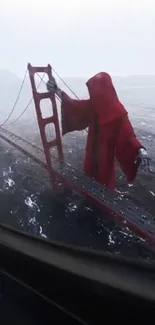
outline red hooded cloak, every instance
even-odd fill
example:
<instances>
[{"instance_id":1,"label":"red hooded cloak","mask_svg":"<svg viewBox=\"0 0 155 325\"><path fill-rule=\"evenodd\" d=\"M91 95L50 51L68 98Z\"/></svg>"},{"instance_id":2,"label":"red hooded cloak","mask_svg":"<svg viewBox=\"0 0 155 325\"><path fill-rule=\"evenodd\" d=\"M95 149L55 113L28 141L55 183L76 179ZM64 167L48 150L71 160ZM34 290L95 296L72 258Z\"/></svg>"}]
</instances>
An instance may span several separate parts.
<instances>
[{"instance_id":1,"label":"red hooded cloak","mask_svg":"<svg viewBox=\"0 0 155 325\"><path fill-rule=\"evenodd\" d=\"M124 107L119 101L110 76L106 73L102 72L89 79L87 83L90 99L86 100L74 100L64 93L62 95L62 104L61 108L62 116L62 131L63 135L69 132L77 130L82 130L89 127L88 134L84 166L84 171L87 176L93 177L100 183L113 190L115 189L115 173L114 166L115 156L121 168L126 175L129 183L135 179L139 163L135 163L138 150L143 147L136 137L131 124L128 118L128 114Z\"/></svg>"}]
</instances>

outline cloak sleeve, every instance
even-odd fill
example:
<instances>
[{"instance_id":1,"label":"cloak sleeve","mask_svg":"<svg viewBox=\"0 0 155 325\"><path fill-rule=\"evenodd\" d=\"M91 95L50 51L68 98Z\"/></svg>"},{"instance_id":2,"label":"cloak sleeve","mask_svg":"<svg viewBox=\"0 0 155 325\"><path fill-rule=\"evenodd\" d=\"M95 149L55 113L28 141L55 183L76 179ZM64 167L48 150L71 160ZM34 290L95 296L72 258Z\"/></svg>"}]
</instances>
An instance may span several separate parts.
<instances>
[{"instance_id":1,"label":"cloak sleeve","mask_svg":"<svg viewBox=\"0 0 155 325\"><path fill-rule=\"evenodd\" d=\"M139 142L135 134L132 126L129 120L127 114L122 120L121 118L119 129L119 133L117 139L116 146L116 150L115 155L116 153L116 159L117 159L119 163L121 168L126 175L128 182L132 182L135 179L139 165L140 162L137 161L135 164L139 148L143 148L142 144Z\"/></svg>"},{"instance_id":2,"label":"cloak sleeve","mask_svg":"<svg viewBox=\"0 0 155 325\"><path fill-rule=\"evenodd\" d=\"M78 131L79 131L83 130L89 126L90 114L91 113L90 106L90 100L81 100L71 99L67 94L63 92L62 95L61 111L62 125L62 135L64 135L69 132Z\"/></svg>"}]
</instances>

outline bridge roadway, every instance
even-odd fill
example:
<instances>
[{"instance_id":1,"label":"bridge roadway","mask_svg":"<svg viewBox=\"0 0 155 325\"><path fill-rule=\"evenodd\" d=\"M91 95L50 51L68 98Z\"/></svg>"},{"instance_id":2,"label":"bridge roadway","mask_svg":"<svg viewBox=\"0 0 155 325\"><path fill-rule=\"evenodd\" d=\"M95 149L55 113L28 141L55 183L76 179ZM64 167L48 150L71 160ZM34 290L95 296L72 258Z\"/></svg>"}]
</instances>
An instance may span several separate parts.
<instances>
[{"instance_id":1,"label":"bridge roadway","mask_svg":"<svg viewBox=\"0 0 155 325\"><path fill-rule=\"evenodd\" d=\"M149 213L138 207L132 202L124 198L117 193L112 192L108 190L93 180L84 175L83 171L79 169L75 171L75 170L68 161L62 165L58 164L56 157L52 156L53 166L55 174L65 185L71 187L75 190L81 195L83 195L91 201L102 208L105 211L111 214L117 221L117 222L121 222L124 227L128 227L133 231L139 236L147 241L151 246L155 246L155 218ZM46 169L47 169L45 158L43 150L14 134L3 128L0 128L0 138L8 143L32 159L37 163Z\"/></svg>"}]
</instances>

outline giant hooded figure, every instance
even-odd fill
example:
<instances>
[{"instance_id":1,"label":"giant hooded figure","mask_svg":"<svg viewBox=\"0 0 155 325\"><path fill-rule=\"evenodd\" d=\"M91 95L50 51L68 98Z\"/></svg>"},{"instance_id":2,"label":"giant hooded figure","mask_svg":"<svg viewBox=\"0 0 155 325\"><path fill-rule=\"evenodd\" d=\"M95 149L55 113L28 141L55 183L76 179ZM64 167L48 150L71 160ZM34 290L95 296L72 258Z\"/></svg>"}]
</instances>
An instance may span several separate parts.
<instances>
[{"instance_id":1,"label":"giant hooded figure","mask_svg":"<svg viewBox=\"0 0 155 325\"><path fill-rule=\"evenodd\" d=\"M114 190L115 188L115 174L114 163L116 158L122 170L126 175L128 182L132 182L135 178L140 162L145 169L150 170L150 159L145 149L137 139L131 124L128 118L128 114L126 110L119 100L113 85L111 77L106 72L102 72L89 79L86 84L88 88L90 98L86 100L78 100L72 99L65 93L58 88L54 78L48 81L47 86L48 91L55 92L61 98L62 126L62 131L63 135L76 130L82 130L88 127L88 134L85 157L84 167L84 171L87 176L95 178L100 184L104 185L108 188Z\"/></svg>"}]
</instances>

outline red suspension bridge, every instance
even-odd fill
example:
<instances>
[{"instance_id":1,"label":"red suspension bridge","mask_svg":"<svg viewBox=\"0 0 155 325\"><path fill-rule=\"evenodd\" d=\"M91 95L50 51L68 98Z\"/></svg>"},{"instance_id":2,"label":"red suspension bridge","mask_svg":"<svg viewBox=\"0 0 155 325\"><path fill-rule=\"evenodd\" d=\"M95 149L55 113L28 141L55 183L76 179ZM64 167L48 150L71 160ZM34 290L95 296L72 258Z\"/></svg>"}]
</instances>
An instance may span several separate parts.
<instances>
[{"instance_id":1,"label":"red suspension bridge","mask_svg":"<svg viewBox=\"0 0 155 325\"><path fill-rule=\"evenodd\" d=\"M24 77L16 100L14 105L5 121L0 125L0 138L8 143L32 159L48 171L53 190L57 189L60 183L71 188L105 211L112 215L117 221L122 223L124 227L128 227L139 236L147 241L151 246L155 246L155 218L151 214L136 206L131 201L123 199L117 192L112 192L99 184L94 180L86 176L83 171L83 159L85 147L84 140L86 140L87 133L74 132L74 134L68 134L63 139L61 135L60 108L56 96L46 90L40 89L47 82L43 79L52 77L52 70L50 64L46 67L33 67L28 63L28 69L31 87L32 87L32 97L20 115L13 121L11 119L22 91L26 78L26 72ZM28 107L32 106L34 100L36 116L33 120L32 115L32 111L27 121L28 125L25 125L26 119L22 125L21 118L27 111ZM15 129L22 129L22 133L28 137L25 139L9 130L9 126L14 126L15 124L19 126ZM69 90L77 97L61 78L57 75ZM49 105L41 106L43 102L49 101ZM39 77L39 82L36 86L36 76ZM34 128L32 133L30 129L31 125ZM34 127L37 120L36 129ZM37 139L41 138L41 142Z\"/></svg>"}]
</instances>

